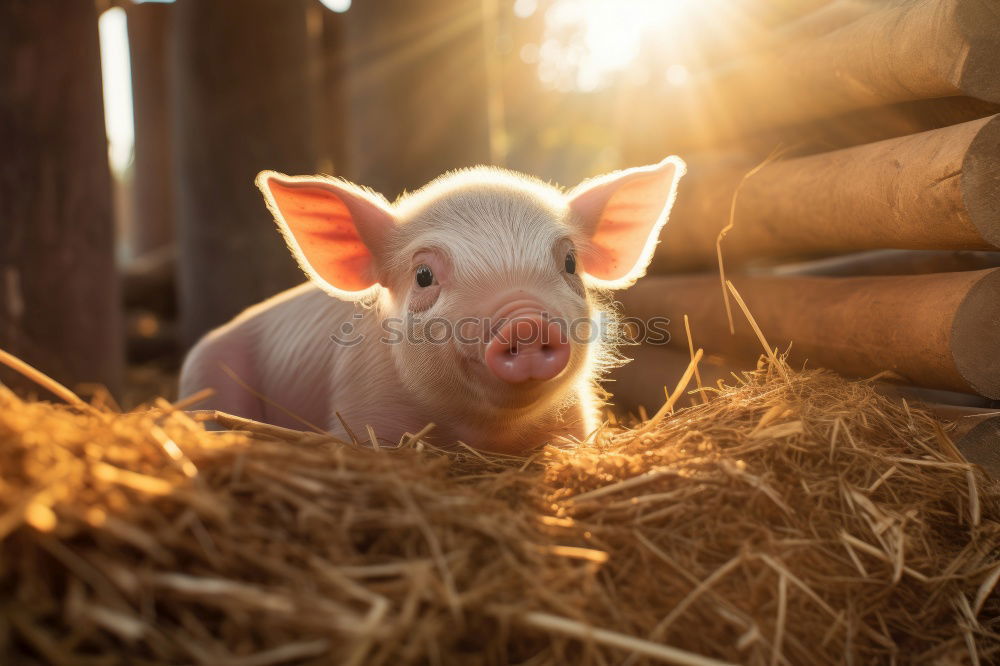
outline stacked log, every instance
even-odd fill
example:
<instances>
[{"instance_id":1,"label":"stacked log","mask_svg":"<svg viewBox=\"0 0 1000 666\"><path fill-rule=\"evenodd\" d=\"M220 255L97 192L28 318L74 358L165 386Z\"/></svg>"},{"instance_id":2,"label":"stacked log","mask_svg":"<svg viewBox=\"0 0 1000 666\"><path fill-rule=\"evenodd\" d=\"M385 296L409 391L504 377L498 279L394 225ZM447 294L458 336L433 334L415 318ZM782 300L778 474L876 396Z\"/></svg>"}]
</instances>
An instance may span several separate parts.
<instances>
[{"instance_id":1,"label":"stacked log","mask_svg":"<svg viewBox=\"0 0 1000 666\"><path fill-rule=\"evenodd\" d=\"M992 0L895 0L877 3L854 0L839 0L778 30L769 44L758 52L705 74L665 112L672 118L670 132L677 145L716 143L756 132L807 121L832 117L842 113L905 102L963 96L1000 104L1000 17ZM697 116L685 111L697 107Z\"/></svg>"},{"instance_id":2,"label":"stacked log","mask_svg":"<svg viewBox=\"0 0 1000 666\"><path fill-rule=\"evenodd\" d=\"M740 276L732 280L771 346L783 351L790 348L792 360L816 366L830 367L853 376L869 376L888 369L914 385L964 392L976 392L991 398L1000 398L1000 283L1000 269L924 275L864 277L798 277ZM648 276L621 297L628 314L648 319L665 313L677 322L687 313L699 347L730 356L755 358L764 350L749 323L737 312L734 317L735 333L731 335L717 275L676 277ZM677 344L687 347L686 336L673 334Z\"/></svg>"},{"instance_id":3,"label":"stacked log","mask_svg":"<svg viewBox=\"0 0 1000 666\"><path fill-rule=\"evenodd\" d=\"M774 29L749 52L700 75L659 114L669 120L644 150L685 155L690 167L647 277L621 297L628 316L669 316L673 323L671 345L685 353L689 345L682 320L688 314L696 345L736 366L752 364L765 349L742 313L731 303L720 273L730 278L773 349L787 351L794 362L829 368L854 377L880 376L902 384L961 393L989 406L1000 397L1000 159L1000 14L991 0L913 0L884 3L838 0ZM651 403L662 399L662 387L649 382L642 391Z\"/></svg>"},{"instance_id":4,"label":"stacked log","mask_svg":"<svg viewBox=\"0 0 1000 666\"><path fill-rule=\"evenodd\" d=\"M855 253L766 268L767 273L775 275L857 276L862 275L898 275L979 270L991 268L1000 268L1000 252L990 251L959 251L937 250L920 251L887 249Z\"/></svg>"},{"instance_id":5,"label":"stacked log","mask_svg":"<svg viewBox=\"0 0 1000 666\"><path fill-rule=\"evenodd\" d=\"M736 196L734 226L723 243L727 262L737 263L766 257L827 254L881 248L984 250L1000 246L1000 191L995 182L1000 163L1000 114L954 126L825 153L771 162L746 179ZM655 257L654 269L663 272L709 267L716 264L716 239L730 221L732 196L753 164L693 166Z\"/></svg>"}]
</instances>

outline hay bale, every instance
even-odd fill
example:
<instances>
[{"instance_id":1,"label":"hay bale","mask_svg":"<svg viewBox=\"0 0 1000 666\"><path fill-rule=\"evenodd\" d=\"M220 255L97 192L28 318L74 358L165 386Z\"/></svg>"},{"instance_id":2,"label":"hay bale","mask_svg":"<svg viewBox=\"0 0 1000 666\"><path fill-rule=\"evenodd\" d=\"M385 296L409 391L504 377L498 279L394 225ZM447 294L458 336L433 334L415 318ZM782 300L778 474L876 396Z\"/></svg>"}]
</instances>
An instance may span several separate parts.
<instances>
[{"instance_id":1,"label":"hay bale","mask_svg":"<svg viewBox=\"0 0 1000 666\"><path fill-rule=\"evenodd\" d=\"M262 665L285 663L653 663L860 663L897 661L984 662L1000 659L1000 489L960 456L932 416L820 371L794 373L785 366L763 366L734 385L710 391L712 400L631 428L608 428L590 443L551 445L527 459L486 456L467 450L441 451L418 439L397 450L361 450L329 438L254 427L246 432L211 432L165 403L127 414L23 401L0 387L0 660L4 663L178 663Z\"/></svg>"}]
</instances>

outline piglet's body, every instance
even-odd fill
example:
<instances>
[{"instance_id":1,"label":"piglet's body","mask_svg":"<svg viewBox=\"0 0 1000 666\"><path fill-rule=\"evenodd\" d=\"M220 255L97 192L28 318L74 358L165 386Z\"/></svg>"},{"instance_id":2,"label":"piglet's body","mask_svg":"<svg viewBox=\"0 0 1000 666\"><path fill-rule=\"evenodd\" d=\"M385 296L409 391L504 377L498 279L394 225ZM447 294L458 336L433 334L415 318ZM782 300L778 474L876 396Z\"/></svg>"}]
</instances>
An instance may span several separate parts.
<instances>
[{"instance_id":1,"label":"piglet's body","mask_svg":"<svg viewBox=\"0 0 1000 666\"><path fill-rule=\"evenodd\" d=\"M368 425L381 439L393 442L433 421L435 437L444 443L459 440L484 449L519 452L559 436L584 437L596 427L599 407L596 382L611 353L606 333L611 316L601 308L602 291L629 286L645 271L660 229L666 220L684 164L674 157L663 162L589 181L567 194L541 182L509 172L484 168L451 173L391 205L377 195L339 180L262 172L257 181L286 241L311 281L251 308L198 343L186 359L180 380L182 397L209 386L217 391L206 406L287 427L302 428L308 423L348 438L344 423L360 439L368 440Z\"/></svg>"},{"instance_id":2,"label":"piglet's body","mask_svg":"<svg viewBox=\"0 0 1000 666\"><path fill-rule=\"evenodd\" d=\"M503 418L502 409L472 393L453 403L430 409L402 383L387 345L377 341L383 335L377 311L334 299L309 282L246 310L228 324L210 333L190 353L184 365L181 393L185 396L209 385L218 391L209 401L211 408L290 428L308 429L307 423L347 438L338 413L359 440L368 441L367 425L371 425L378 438L397 443L404 432L414 433L433 421L435 440L472 442L497 450L519 450L527 443L558 434L582 435L586 428L579 404L570 410L551 409ZM335 344L330 337L347 324L355 333L365 335L365 342L348 346ZM262 400L233 380L232 375L271 401ZM590 399L594 388L587 386L583 398Z\"/></svg>"}]
</instances>

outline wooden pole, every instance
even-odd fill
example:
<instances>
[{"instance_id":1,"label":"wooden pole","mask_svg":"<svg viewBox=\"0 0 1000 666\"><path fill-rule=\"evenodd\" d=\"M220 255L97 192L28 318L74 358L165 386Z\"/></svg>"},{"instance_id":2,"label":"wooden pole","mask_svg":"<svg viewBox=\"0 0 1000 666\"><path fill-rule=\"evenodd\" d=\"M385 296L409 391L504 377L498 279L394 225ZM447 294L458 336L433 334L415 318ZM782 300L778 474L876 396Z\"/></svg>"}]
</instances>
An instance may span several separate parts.
<instances>
[{"instance_id":1,"label":"wooden pole","mask_svg":"<svg viewBox=\"0 0 1000 666\"><path fill-rule=\"evenodd\" d=\"M179 283L182 337L188 345L209 329L224 322L244 308L303 280L252 182L262 169L274 169L290 173L314 173L317 168L317 142L312 130L314 94L310 82L307 0L179 0L174 6L174 23L172 36L174 165L177 188Z\"/></svg>"},{"instance_id":2,"label":"wooden pole","mask_svg":"<svg viewBox=\"0 0 1000 666\"><path fill-rule=\"evenodd\" d=\"M964 433L959 433L956 438L956 446L970 462L980 465L994 480L1000 480L1000 412L995 412L991 415L984 415L979 418L975 419L976 423ZM961 428L961 421L958 421Z\"/></svg>"},{"instance_id":3,"label":"wooden pole","mask_svg":"<svg viewBox=\"0 0 1000 666\"><path fill-rule=\"evenodd\" d=\"M126 7L129 38L135 132L135 163L132 185L134 219L128 232L129 255L138 256L164 248L174 241L174 201L168 68L168 51L171 5L156 3L128 3Z\"/></svg>"},{"instance_id":4,"label":"wooden pole","mask_svg":"<svg viewBox=\"0 0 1000 666\"><path fill-rule=\"evenodd\" d=\"M855 276L902 275L980 270L991 268L1000 268L1000 252L968 251L949 251L881 250L869 251L780 266L770 269L767 273L774 275Z\"/></svg>"},{"instance_id":5,"label":"wooden pole","mask_svg":"<svg viewBox=\"0 0 1000 666\"><path fill-rule=\"evenodd\" d=\"M626 364L611 371L602 385L612 396L610 403L617 413L630 412L637 415L640 405L652 415L665 401L664 387L672 390L689 366L691 358L688 350L673 346L650 345L623 346L621 353L632 360ZM728 364L718 357L703 357L698 368L703 387L714 387L720 379L730 384L735 381L730 373L740 370L750 370L754 366L752 362L744 364L743 368ZM672 332L684 338L683 323L675 329L671 328ZM684 398L678 403L679 407L690 405L692 400ZM694 380L689 385L688 390L695 390L697 386ZM695 393L693 400L697 403L701 399Z\"/></svg>"},{"instance_id":6,"label":"wooden pole","mask_svg":"<svg viewBox=\"0 0 1000 666\"><path fill-rule=\"evenodd\" d=\"M787 158L809 155L895 138L964 123L1000 113L1000 105L964 96L911 101L878 107L861 109L829 117L768 130L762 130L718 146L715 155L721 150L741 153L746 161L752 164L778 149ZM699 157L698 141L688 141L695 136L678 136L673 129L673 117L664 118L661 112L664 105L672 103L662 91L663 98L652 97L649 91L628 89L621 102L628 111L619 141L624 164L644 164L657 162L666 154L679 153L693 160Z\"/></svg>"},{"instance_id":7,"label":"wooden pole","mask_svg":"<svg viewBox=\"0 0 1000 666\"><path fill-rule=\"evenodd\" d=\"M348 52L346 34L351 12L339 13L328 10L316 3L310 11L320 11L321 37L317 40L318 74L320 82L320 103L317 107L316 129L325 151L321 158L321 172L345 176L350 173L348 149L348 137L351 126L349 115L350 105L347 93L347 82L349 74Z\"/></svg>"},{"instance_id":8,"label":"wooden pole","mask_svg":"<svg viewBox=\"0 0 1000 666\"><path fill-rule=\"evenodd\" d=\"M910 276L844 278L808 277L742 277L732 280L771 345L783 351L791 345L791 362L832 369L849 376L868 377L889 369L910 384L1000 398L1000 273L1000 269L957 273ZM734 303L735 336L730 334L718 276L646 277L621 295L626 315L644 318L663 316L671 318L671 344L686 349L682 315L689 314L696 346L737 359L752 360L763 352L757 338Z\"/></svg>"},{"instance_id":9,"label":"wooden pole","mask_svg":"<svg viewBox=\"0 0 1000 666\"><path fill-rule=\"evenodd\" d=\"M793 126L755 133L752 137L744 137L739 143L755 155L765 155L778 148L787 150L787 157L807 155L904 136L964 123L1000 113L1000 104L988 102L964 96L951 97L905 102L880 107L863 109L828 118L824 118Z\"/></svg>"},{"instance_id":10,"label":"wooden pole","mask_svg":"<svg viewBox=\"0 0 1000 666\"><path fill-rule=\"evenodd\" d=\"M943 421L950 421L956 427L951 433L959 438L984 420L1000 416L1000 410L986 407L976 407L934 402L920 402L921 406Z\"/></svg>"},{"instance_id":11,"label":"wooden pole","mask_svg":"<svg viewBox=\"0 0 1000 666\"><path fill-rule=\"evenodd\" d=\"M71 388L79 382L99 382L116 392L120 386L123 358L119 289L115 274L114 233L110 195L110 179L104 117L96 9L93 1L38 2L34 0L11 0L0 4L0 121L0 144L3 155L0 171L0 347ZM4 372L2 381L25 386L23 380Z\"/></svg>"},{"instance_id":12,"label":"wooden pole","mask_svg":"<svg viewBox=\"0 0 1000 666\"><path fill-rule=\"evenodd\" d=\"M614 370L602 385L612 396L609 404L616 414L623 416L628 413L638 415L641 406L651 415L664 401L664 387L671 388L687 368L690 361L689 352L670 347L644 345L624 348L623 353L634 360ZM954 423L950 435L959 450L970 462L980 465L995 479L1000 479L1000 410L949 405L916 401L910 395L909 400L930 411L941 420ZM703 386L714 387L719 379L732 386L736 381L731 373L752 369L753 363L748 361L742 368L724 364L720 358L705 357L699 365ZM677 406L682 407L700 402L699 394L695 393L681 399ZM898 399L896 387L892 387L891 395ZM696 388L692 382L689 391Z\"/></svg>"},{"instance_id":13,"label":"wooden pole","mask_svg":"<svg viewBox=\"0 0 1000 666\"><path fill-rule=\"evenodd\" d=\"M1000 166L1000 115L949 127L833 152L773 162L746 179L737 195L733 229L722 243L723 256L729 265L764 257L838 253L877 248L981 250L1000 246L1000 190L995 175ZM695 163L683 184L652 265L655 272L669 272L716 265L716 238L730 220L731 201L749 166L724 166L701 170Z\"/></svg>"},{"instance_id":14,"label":"wooden pole","mask_svg":"<svg viewBox=\"0 0 1000 666\"><path fill-rule=\"evenodd\" d=\"M695 82L661 113L671 128L665 150L676 151L682 146L710 144L771 128L835 115L853 110L913 100L963 95L1000 103L1000 16L993 0L917 0L872 4L869 10L844 26L822 34L826 21L816 21L820 34L816 39L792 40L786 47L770 49L723 67ZM826 19L841 20L851 13L850 9L839 14L832 11Z\"/></svg>"},{"instance_id":15,"label":"wooden pole","mask_svg":"<svg viewBox=\"0 0 1000 666\"><path fill-rule=\"evenodd\" d=\"M347 34L350 62L348 91L352 124L348 142L350 177L392 198L404 191L415 189L450 169L490 162L486 51L484 40L482 0L381 0L377 2L359 2L348 11Z\"/></svg>"}]
</instances>

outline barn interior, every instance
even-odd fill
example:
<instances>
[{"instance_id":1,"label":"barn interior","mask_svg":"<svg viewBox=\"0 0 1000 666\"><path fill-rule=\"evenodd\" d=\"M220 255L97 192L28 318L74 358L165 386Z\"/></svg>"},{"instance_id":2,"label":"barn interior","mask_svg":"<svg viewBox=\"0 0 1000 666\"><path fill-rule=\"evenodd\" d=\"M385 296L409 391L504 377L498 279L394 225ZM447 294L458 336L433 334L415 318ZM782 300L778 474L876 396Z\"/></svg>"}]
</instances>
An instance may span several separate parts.
<instances>
[{"instance_id":1,"label":"barn interior","mask_svg":"<svg viewBox=\"0 0 1000 666\"><path fill-rule=\"evenodd\" d=\"M70 0L0 0L0 247L0 662L33 664L614 663L993 663L1000 655L1000 12L991 0ZM614 297L626 318L669 320L667 341L624 346L630 360L602 383L609 396L602 427L582 440L559 439L521 456L491 454L435 437L433 424L388 443L364 427L345 439L199 409L197 398L177 399L177 376L185 353L206 331L304 279L253 184L261 169L342 177L394 198L450 170L481 164L499 165L564 187L615 169L654 163L680 155L688 167L646 276Z\"/></svg>"}]
</instances>

